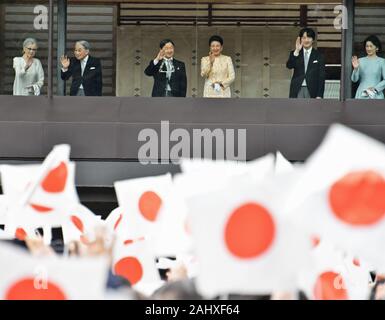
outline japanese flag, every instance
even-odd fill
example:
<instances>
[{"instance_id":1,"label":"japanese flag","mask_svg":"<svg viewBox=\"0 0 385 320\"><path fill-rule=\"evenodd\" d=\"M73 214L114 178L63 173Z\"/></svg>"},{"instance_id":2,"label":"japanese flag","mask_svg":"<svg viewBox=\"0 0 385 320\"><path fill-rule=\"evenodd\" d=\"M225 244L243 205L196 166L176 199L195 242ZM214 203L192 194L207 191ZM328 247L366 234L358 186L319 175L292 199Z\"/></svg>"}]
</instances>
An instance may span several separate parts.
<instances>
[{"instance_id":1,"label":"japanese flag","mask_svg":"<svg viewBox=\"0 0 385 320\"><path fill-rule=\"evenodd\" d=\"M122 277L129 281L134 288L137 286L139 287L144 284L151 284L160 281L160 276L155 264L155 257L147 240L143 238L122 241L121 239L117 238L113 250L113 270L114 274Z\"/></svg>"},{"instance_id":2,"label":"japanese flag","mask_svg":"<svg viewBox=\"0 0 385 320\"><path fill-rule=\"evenodd\" d=\"M318 300L359 300L368 299L369 295L369 271L361 265L358 259L355 259L345 254L329 242L323 240L312 250L311 259L308 264L301 269L299 280L299 288L303 290L309 299Z\"/></svg>"},{"instance_id":3,"label":"japanese flag","mask_svg":"<svg viewBox=\"0 0 385 320\"><path fill-rule=\"evenodd\" d=\"M108 224L121 238L136 238L144 236L151 242L156 255L175 255L188 251L191 244L186 228L186 210L182 201L179 197L171 179L171 175L167 174L162 176L148 178L134 179L115 183L120 207L113 211L107 219Z\"/></svg>"},{"instance_id":4,"label":"japanese flag","mask_svg":"<svg viewBox=\"0 0 385 320\"><path fill-rule=\"evenodd\" d=\"M46 258L35 258L20 249L7 245L0 245L0 261L7 262L2 264L0 276L0 300L67 300L90 299L103 299L108 272L108 260L99 258L95 259L84 258L80 259Z\"/></svg>"},{"instance_id":5,"label":"japanese flag","mask_svg":"<svg viewBox=\"0 0 385 320\"><path fill-rule=\"evenodd\" d=\"M96 228L101 227L106 223L102 220L90 210L82 204L76 204L70 207L66 213L66 216L62 225L63 241L66 245L67 244L73 241L81 241L86 242L95 240L95 234Z\"/></svg>"},{"instance_id":6,"label":"japanese flag","mask_svg":"<svg viewBox=\"0 0 385 320\"><path fill-rule=\"evenodd\" d=\"M27 227L25 228L34 227L35 228L44 226L57 227L62 226L64 215L67 207L79 202L74 182L74 164L69 162L69 146L65 145L60 145L55 147L45 160L42 165L20 166L1 166L2 183L4 187L4 194L6 195L8 203L7 220L8 228Z\"/></svg>"},{"instance_id":7,"label":"japanese flag","mask_svg":"<svg viewBox=\"0 0 385 320\"><path fill-rule=\"evenodd\" d=\"M242 180L233 179L229 185L225 186L222 190L195 196L188 199L189 216L197 261L197 287L203 295L210 297L217 295L232 293L253 294L268 294L275 290L294 290L296 283L298 270L306 260L306 256L310 249L310 241L291 224L289 220L282 216L277 198L281 190L272 181L258 184L248 183Z\"/></svg>"},{"instance_id":8,"label":"japanese flag","mask_svg":"<svg viewBox=\"0 0 385 320\"><path fill-rule=\"evenodd\" d=\"M321 146L310 158L304 167L303 174L293 189L287 204L300 226L312 233L318 234L321 238L330 241L353 256L358 256L372 264L379 270L385 270L385 258L383 254L385 239L385 147L378 142L352 130L335 124L330 130Z\"/></svg>"},{"instance_id":9,"label":"japanese flag","mask_svg":"<svg viewBox=\"0 0 385 320\"><path fill-rule=\"evenodd\" d=\"M128 232L130 237L139 237L153 232L155 226L166 197L170 191L171 183L171 174L161 176L141 178L115 182L115 188L118 200L119 207L123 209L122 215L123 215L120 225L115 231L124 238ZM135 225L135 228L130 228L131 223ZM128 228L122 227L124 223Z\"/></svg>"}]
</instances>

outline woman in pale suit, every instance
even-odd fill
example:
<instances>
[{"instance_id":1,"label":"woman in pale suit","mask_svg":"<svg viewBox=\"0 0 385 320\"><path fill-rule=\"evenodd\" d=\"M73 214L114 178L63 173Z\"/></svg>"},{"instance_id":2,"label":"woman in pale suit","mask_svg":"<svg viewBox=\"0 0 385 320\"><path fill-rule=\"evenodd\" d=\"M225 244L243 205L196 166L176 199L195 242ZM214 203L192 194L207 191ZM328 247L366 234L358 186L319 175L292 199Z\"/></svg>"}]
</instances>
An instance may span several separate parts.
<instances>
[{"instance_id":1,"label":"woman in pale suit","mask_svg":"<svg viewBox=\"0 0 385 320\"><path fill-rule=\"evenodd\" d=\"M352 64L354 69L351 78L353 82L361 82L357 90L355 98L358 99L384 99L384 95L383 91L385 88L385 59L378 57L377 55L381 50L381 43L377 36L372 35L365 39L364 44L367 56L359 59L355 56L352 59Z\"/></svg>"},{"instance_id":2,"label":"woman in pale suit","mask_svg":"<svg viewBox=\"0 0 385 320\"><path fill-rule=\"evenodd\" d=\"M214 35L209 40L210 51L209 56L203 57L201 61L201 76L205 78L204 92L203 96L210 98L231 98L231 88L230 86L233 82L235 78L235 72L231 57L222 55L223 45L223 39L219 36Z\"/></svg>"},{"instance_id":3,"label":"woman in pale suit","mask_svg":"<svg viewBox=\"0 0 385 320\"><path fill-rule=\"evenodd\" d=\"M15 57L13 60L13 67L15 71L15 77L13 89L13 95L21 95L25 96L36 95L40 95L40 91L44 83L44 72L40 60L34 57L38 48L36 40L32 38L29 38L24 41L23 46L23 57Z\"/></svg>"}]
</instances>

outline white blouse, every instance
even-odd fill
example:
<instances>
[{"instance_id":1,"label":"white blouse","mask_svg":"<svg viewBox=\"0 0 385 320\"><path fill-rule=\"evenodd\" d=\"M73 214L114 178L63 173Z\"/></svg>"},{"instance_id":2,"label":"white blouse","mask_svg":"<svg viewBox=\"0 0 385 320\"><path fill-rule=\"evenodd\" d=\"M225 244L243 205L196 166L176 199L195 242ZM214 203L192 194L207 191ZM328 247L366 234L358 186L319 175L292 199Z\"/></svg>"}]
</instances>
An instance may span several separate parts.
<instances>
[{"instance_id":1,"label":"white blouse","mask_svg":"<svg viewBox=\"0 0 385 320\"><path fill-rule=\"evenodd\" d=\"M44 83L44 72L40 60L36 58L33 58L33 63L26 72L25 69L26 63L23 57L15 57L13 60L13 67L15 71L15 77L13 89L13 95L21 95L25 96L32 95L40 95L40 91Z\"/></svg>"}]
</instances>

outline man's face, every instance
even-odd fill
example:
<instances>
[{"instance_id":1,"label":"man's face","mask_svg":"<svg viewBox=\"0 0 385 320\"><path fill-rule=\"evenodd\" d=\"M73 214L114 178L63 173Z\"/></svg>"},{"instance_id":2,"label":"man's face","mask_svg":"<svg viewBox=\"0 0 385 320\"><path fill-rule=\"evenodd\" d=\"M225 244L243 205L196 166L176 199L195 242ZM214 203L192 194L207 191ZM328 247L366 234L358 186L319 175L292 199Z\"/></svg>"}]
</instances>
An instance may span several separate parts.
<instances>
[{"instance_id":1,"label":"man's face","mask_svg":"<svg viewBox=\"0 0 385 320\"><path fill-rule=\"evenodd\" d=\"M82 60L83 59L89 54L89 50L86 50L80 43L76 43L74 52L75 56L78 60Z\"/></svg>"},{"instance_id":2,"label":"man's face","mask_svg":"<svg viewBox=\"0 0 385 320\"><path fill-rule=\"evenodd\" d=\"M313 38L309 37L306 32L305 32L302 37L301 40L302 44L305 49L308 49L312 47L313 45Z\"/></svg>"},{"instance_id":3,"label":"man's face","mask_svg":"<svg viewBox=\"0 0 385 320\"><path fill-rule=\"evenodd\" d=\"M174 54L174 45L170 42L166 44L163 48L164 54L165 52L165 57L168 59L172 58Z\"/></svg>"}]
</instances>

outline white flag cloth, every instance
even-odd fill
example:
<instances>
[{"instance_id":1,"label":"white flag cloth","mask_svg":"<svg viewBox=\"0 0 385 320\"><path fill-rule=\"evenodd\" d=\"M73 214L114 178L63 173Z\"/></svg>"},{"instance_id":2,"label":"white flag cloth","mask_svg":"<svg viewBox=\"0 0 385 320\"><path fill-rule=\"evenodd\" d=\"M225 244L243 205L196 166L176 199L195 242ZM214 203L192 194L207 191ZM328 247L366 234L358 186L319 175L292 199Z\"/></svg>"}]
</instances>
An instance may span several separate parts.
<instances>
[{"instance_id":1,"label":"white flag cloth","mask_svg":"<svg viewBox=\"0 0 385 320\"><path fill-rule=\"evenodd\" d=\"M101 217L94 214L91 210L79 203L69 207L62 226L63 240L64 244L67 244L73 241L81 241L86 243L95 240L95 235L96 229L105 225L105 221L101 220Z\"/></svg>"},{"instance_id":2,"label":"white flag cloth","mask_svg":"<svg viewBox=\"0 0 385 320\"><path fill-rule=\"evenodd\" d=\"M19 300L64 300L103 299L108 273L108 263L107 259L97 258L83 258L79 259L75 258L67 259L55 257L51 258L32 257L28 253L9 245L0 244L0 260L7 263L2 263L0 275L0 299Z\"/></svg>"}]
</instances>

